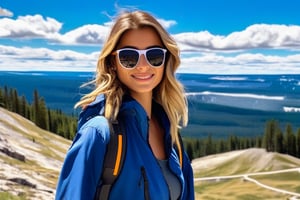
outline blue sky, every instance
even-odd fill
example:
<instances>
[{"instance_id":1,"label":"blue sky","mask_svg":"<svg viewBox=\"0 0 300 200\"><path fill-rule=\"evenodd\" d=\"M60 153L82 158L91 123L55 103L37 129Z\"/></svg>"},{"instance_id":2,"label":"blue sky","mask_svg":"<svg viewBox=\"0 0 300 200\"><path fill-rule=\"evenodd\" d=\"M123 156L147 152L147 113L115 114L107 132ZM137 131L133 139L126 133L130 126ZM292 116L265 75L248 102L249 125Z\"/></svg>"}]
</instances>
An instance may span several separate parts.
<instances>
[{"instance_id":1,"label":"blue sky","mask_svg":"<svg viewBox=\"0 0 300 200\"><path fill-rule=\"evenodd\" d=\"M299 14L300 0L239 0L182 1L184 0L164 1L132 0L107 1L93 0L86 1L72 0L25 0L21 1L1 0L0 5L0 70L37 71L51 70L60 71L94 71L98 56L111 24L111 17L116 15L118 11L125 8L146 10L156 16L177 42L181 50L181 57L182 63L178 72L188 73L239 74L300 74L300 19Z\"/></svg>"}]
</instances>

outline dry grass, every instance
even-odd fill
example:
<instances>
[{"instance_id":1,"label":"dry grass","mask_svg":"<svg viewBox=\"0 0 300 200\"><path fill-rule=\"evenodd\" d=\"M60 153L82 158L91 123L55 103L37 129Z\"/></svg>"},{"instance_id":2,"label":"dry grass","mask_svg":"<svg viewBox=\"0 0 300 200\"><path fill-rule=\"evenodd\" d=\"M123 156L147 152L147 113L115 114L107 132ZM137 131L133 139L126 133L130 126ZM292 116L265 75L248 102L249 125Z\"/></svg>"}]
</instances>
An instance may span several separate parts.
<instances>
[{"instance_id":1,"label":"dry grass","mask_svg":"<svg viewBox=\"0 0 300 200\"><path fill-rule=\"evenodd\" d=\"M262 149L246 149L248 150L237 151L200 158L193 161L193 166L195 173L195 178L235 175L239 175L257 172L273 171L300 167L300 159L295 158L290 156L276 153L268 153ZM290 195L275 192L261 187L240 177L238 178L224 180L202 181L195 183L196 199L215 200L236 200L234 199L243 200L266 200L264 199L272 200L289 199ZM300 171L296 171L294 172L290 172L275 174L248 176L266 185L276 188L300 194Z\"/></svg>"},{"instance_id":2,"label":"dry grass","mask_svg":"<svg viewBox=\"0 0 300 200\"><path fill-rule=\"evenodd\" d=\"M298 172L292 172L276 174L265 176L255 176L251 177L262 183L272 187L278 188L292 192L299 193L300 195L300 171Z\"/></svg>"},{"instance_id":3,"label":"dry grass","mask_svg":"<svg viewBox=\"0 0 300 200\"><path fill-rule=\"evenodd\" d=\"M249 182L245 182L241 179L233 179L233 180L217 182L201 182L195 186L196 195L196 199L215 200L272 200L284 200L288 199L289 195L280 194L260 187L254 184Z\"/></svg>"}]
</instances>

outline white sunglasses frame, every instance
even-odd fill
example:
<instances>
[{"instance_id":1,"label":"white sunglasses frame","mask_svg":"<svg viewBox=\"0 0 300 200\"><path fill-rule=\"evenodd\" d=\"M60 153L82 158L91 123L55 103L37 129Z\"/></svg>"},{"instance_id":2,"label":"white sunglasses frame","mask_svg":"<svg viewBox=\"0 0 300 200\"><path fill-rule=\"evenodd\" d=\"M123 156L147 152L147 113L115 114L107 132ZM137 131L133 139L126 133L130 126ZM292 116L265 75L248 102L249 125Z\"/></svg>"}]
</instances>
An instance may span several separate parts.
<instances>
[{"instance_id":1,"label":"white sunglasses frame","mask_svg":"<svg viewBox=\"0 0 300 200\"><path fill-rule=\"evenodd\" d=\"M126 69L131 70L136 68L140 60L142 54L143 55L145 56L145 59L149 66L153 67L154 68L158 68L164 65L166 57L166 54L167 50L163 48L157 47L152 47L154 48L144 49L143 50L132 48L122 48L117 50L112 53L112 55L117 55L118 61L121 66ZM132 50L138 53L139 55L138 59L134 67L129 68L124 66L123 65L120 60L119 53L119 52L123 50ZM162 63L160 66L154 66L149 62L147 57L146 54L148 51L158 49L163 51L164 55Z\"/></svg>"}]
</instances>

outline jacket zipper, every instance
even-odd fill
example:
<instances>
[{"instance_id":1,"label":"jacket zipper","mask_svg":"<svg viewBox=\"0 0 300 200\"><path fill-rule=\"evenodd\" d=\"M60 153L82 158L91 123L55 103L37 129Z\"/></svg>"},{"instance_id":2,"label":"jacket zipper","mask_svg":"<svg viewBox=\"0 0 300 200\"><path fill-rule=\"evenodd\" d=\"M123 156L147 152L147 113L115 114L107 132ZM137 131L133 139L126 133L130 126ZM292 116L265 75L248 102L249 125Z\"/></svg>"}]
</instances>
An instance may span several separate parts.
<instances>
[{"instance_id":1,"label":"jacket zipper","mask_svg":"<svg viewBox=\"0 0 300 200\"><path fill-rule=\"evenodd\" d=\"M150 200L149 188L149 184L145 168L144 167L143 165L141 168L141 172L143 177L144 183L144 196L145 200Z\"/></svg>"}]
</instances>

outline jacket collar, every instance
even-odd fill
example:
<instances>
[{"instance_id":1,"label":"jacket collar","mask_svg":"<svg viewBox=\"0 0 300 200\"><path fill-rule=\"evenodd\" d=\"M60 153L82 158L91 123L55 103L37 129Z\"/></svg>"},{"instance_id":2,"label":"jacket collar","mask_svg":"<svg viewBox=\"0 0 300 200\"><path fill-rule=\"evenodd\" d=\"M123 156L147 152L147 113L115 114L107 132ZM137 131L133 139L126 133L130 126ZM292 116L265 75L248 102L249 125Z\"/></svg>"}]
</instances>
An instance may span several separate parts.
<instances>
[{"instance_id":1,"label":"jacket collar","mask_svg":"<svg viewBox=\"0 0 300 200\"><path fill-rule=\"evenodd\" d=\"M138 123L136 125L142 136L147 142L148 138L148 133L149 119L146 112L140 103L129 95L124 95L120 109L118 118L126 123L130 122L127 120L132 120ZM97 115L103 115L104 111L105 103L105 97L103 94L99 94L93 102L88 105L80 114L78 124L78 129L87 121L91 118ZM152 112L158 119L165 131L165 141L166 147L170 146L171 144L170 127L170 123L168 118L162 106L153 100L152 105ZM166 148L166 150L168 149L170 148Z\"/></svg>"},{"instance_id":2,"label":"jacket collar","mask_svg":"<svg viewBox=\"0 0 300 200\"><path fill-rule=\"evenodd\" d=\"M119 113L120 120L122 120L122 116L127 116L124 118L128 120L128 119L136 121L137 123L136 125L140 131L140 133L144 139L144 140L148 141L148 133L149 119L146 112L142 106L142 105L138 103L135 99L128 95L124 95L122 105ZM157 116L157 118L159 122L164 129L165 133L165 138L166 152L168 156L170 147L172 145L171 143L170 126L170 122L162 106L155 101L153 99L152 106L152 111L155 116ZM127 123L126 120L125 123Z\"/></svg>"}]
</instances>

